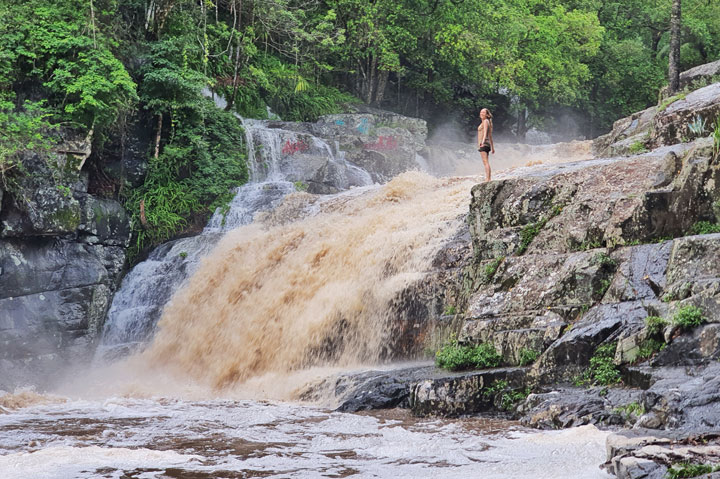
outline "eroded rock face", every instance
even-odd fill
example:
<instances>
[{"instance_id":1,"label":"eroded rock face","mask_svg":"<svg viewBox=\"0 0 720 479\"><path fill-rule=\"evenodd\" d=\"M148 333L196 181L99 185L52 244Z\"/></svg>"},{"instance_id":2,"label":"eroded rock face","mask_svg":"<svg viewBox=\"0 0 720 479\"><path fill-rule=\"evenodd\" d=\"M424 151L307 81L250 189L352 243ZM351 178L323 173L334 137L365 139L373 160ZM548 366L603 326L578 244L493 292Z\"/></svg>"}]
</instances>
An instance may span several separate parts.
<instances>
[{"instance_id":1,"label":"eroded rock face","mask_svg":"<svg viewBox=\"0 0 720 479\"><path fill-rule=\"evenodd\" d=\"M33 173L19 176L13 189L4 195L0 212L0 389L10 390L27 382L43 385L52 380L54 373L70 361L87 361L92 351L93 342L100 330L123 267L130 233L129 219L121 205L114 200L97 198L87 193L87 176L81 167L90 153L90 138L81 133L60 132L60 142L50 156L27 152L21 159L25 170Z\"/></svg>"}]
</instances>

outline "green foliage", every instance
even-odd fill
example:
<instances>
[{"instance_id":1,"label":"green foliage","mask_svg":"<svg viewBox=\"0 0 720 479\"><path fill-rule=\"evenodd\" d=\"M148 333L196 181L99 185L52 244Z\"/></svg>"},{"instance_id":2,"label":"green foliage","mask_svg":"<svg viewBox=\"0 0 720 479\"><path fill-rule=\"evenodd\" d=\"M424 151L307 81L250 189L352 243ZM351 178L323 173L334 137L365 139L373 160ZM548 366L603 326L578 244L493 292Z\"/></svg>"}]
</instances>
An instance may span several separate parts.
<instances>
[{"instance_id":1,"label":"green foliage","mask_svg":"<svg viewBox=\"0 0 720 479\"><path fill-rule=\"evenodd\" d=\"M7 190L14 190L13 174L19 174L23 168L20 159L21 152L34 151L40 153L47 152L52 145L51 133L53 128L49 121L51 114L49 110L44 107L44 102L32 102L26 101L22 110L15 110L11 102L2 101L2 97L0 96L0 142L0 186Z\"/></svg>"},{"instance_id":2,"label":"green foliage","mask_svg":"<svg viewBox=\"0 0 720 479\"><path fill-rule=\"evenodd\" d=\"M639 140L631 144L629 148L628 147L628 152L631 154L639 154L647 152L648 150L644 141Z\"/></svg>"},{"instance_id":3,"label":"green foliage","mask_svg":"<svg viewBox=\"0 0 720 479\"><path fill-rule=\"evenodd\" d=\"M187 252L183 251L179 253L179 257L183 259L187 258L188 254Z\"/></svg>"},{"instance_id":4,"label":"green foliage","mask_svg":"<svg viewBox=\"0 0 720 479\"><path fill-rule=\"evenodd\" d=\"M447 316L448 315L452 315L456 314L456 307L453 305L448 305L450 306L446 306L443 312L443 315Z\"/></svg>"},{"instance_id":5,"label":"green foliage","mask_svg":"<svg viewBox=\"0 0 720 479\"><path fill-rule=\"evenodd\" d=\"M591 263L603 267L608 267L614 269L617 265L617 261L604 252L599 252L595 254L591 260Z\"/></svg>"},{"instance_id":6,"label":"green foliage","mask_svg":"<svg viewBox=\"0 0 720 479\"><path fill-rule=\"evenodd\" d=\"M308 190L308 184L302 181L297 181L293 183L293 185L296 191L304 192Z\"/></svg>"},{"instance_id":7,"label":"green foliage","mask_svg":"<svg viewBox=\"0 0 720 479\"><path fill-rule=\"evenodd\" d=\"M48 99L47 107L57 114L56 120L73 121L97 130L109 127L121 114L130 110L137 99L136 87L122 63L115 55L116 42L112 37L111 29L104 20L115 16L116 3L108 2L98 14L97 22L89 25L89 9L87 3L79 0L31 0L24 2L11 2L0 8L0 12L5 20L0 26L0 41L3 45L3 53L0 57L0 85L12 85L12 92L33 89Z\"/></svg>"},{"instance_id":8,"label":"green foliage","mask_svg":"<svg viewBox=\"0 0 720 479\"><path fill-rule=\"evenodd\" d=\"M619 371L613 362L615 351L617 347L616 343L610 343L599 346L590 360L590 364L588 368L577 381L578 384L585 385L601 385L606 386L616 384L621 381L621 376Z\"/></svg>"},{"instance_id":9,"label":"green foliage","mask_svg":"<svg viewBox=\"0 0 720 479\"><path fill-rule=\"evenodd\" d=\"M650 358L658 352L663 350L666 346L666 342L653 339L647 339L641 343L637 355L637 359L641 360L645 360Z\"/></svg>"},{"instance_id":10,"label":"green foliage","mask_svg":"<svg viewBox=\"0 0 720 479\"><path fill-rule=\"evenodd\" d=\"M234 195L233 188L248 180L244 149L244 135L240 124L231 113L219 110L208 100L204 100L186 110L176 110L175 130L171 141L157 158L150 159L144 184L131 192L126 202L126 208L131 212L135 231L135 240L131 254L136 255L146 248L154 246L175 236L197 219L203 224L214 210L230 201ZM142 227L141 203L145 212L146 225Z\"/></svg>"},{"instance_id":11,"label":"green foliage","mask_svg":"<svg viewBox=\"0 0 720 479\"><path fill-rule=\"evenodd\" d=\"M484 273L484 282L490 282L496 274L497 270L502 262L503 262L506 257L502 256L492 260L490 263L485 266Z\"/></svg>"},{"instance_id":12,"label":"green foliage","mask_svg":"<svg viewBox=\"0 0 720 479\"><path fill-rule=\"evenodd\" d=\"M528 387L524 389L519 389L511 391L507 391L503 393L500 399L500 409L507 411L511 411L516 407L518 403L524 400L528 397L531 391Z\"/></svg>"},{"instance_id":13,"label":"green foliage","mask_svg":"<svg viewBox=\"0 0 720 479\"><path fill-rule=\"evenodd\" d=\"M707 234L720 233L720 224L707 221L699 221L692 225L689 231L690 235L700 235Z\"/></svg>"},{"instance_id":14,"label":"green foliage","mask_svg":"<svg viewBox=\"0 0 720 479\"><path fill-rule=\"evenodd\" d=\"M478 369L496 367L501 364L502 358L497 352L492 344L485 343L475 346L459 345L456 340L452 340L436 352L435 362L438 367L454 371L474 368Z\"/></svg>"},{"instance_id":15,"label":"green foliage","mask_svg":"<svg viewBox=\"0 0 720 479\"><path fill-rule=\"evenodd\" d=\"M525 348L521 348L519 352L519 360L518 362L520 366L525 366L534 363L541 353L532 349Z\"/></svg>"},{"instance_id":16,"label":"green foliage","mask_svg":"<svg viewBox=\"0 0 720 479\"><path fill-rule=\"evenodd\" d=\"M639 417L645 414L645 407L641 404L635 401L630 403L614 408L613 412L614 412L623 416L627 419L631 416Z\"/></svg>"},{"instance_id":17,"label":"green foliage","mask_svg":"<svg viewBox=\"0 0 720 479\"><path fill-rule=\"evenodd\" d=\"M661 102L657 109L658 113L662 112L663 111L669 106L677 101L682 100L688 95L685 93L680 93L678 94L667 98Z\"/></svg>"},{"instance_id":18,"label":"green foliage","mask_svg":"<svg viewBox=\"0 0 720 479\"><path fill-rule=\"evenodd\" d=\"M692 478L707 474L720 470L717 466L714 466L707 464L674 463L669 469L666 476L670 479Z\"/></svg>"},{"instance_id":19,"label":"green foliage","mask_svg":"<svg viewBox=\"0 0 720 479\"><path fill-rule=\"evenodd\" d=\"M655 335L662 334L664 328L668 325L668 321L661 317L655 316L649 316L644 319L646 329L650 335Z\"/></svg>"},{"instance_id":20,"label":"green foliage","mask_svg":"<svg viewBox=\"0 0 720 479\"><path fill-rule=\"evenodd\" d=\"M688 129L695 137L699 137L705 134L706 130L706 120L699 115L697 115L694 120L688 123Z\"/></svg>"},{"instance_id":21,"label":"green foliage","mask_svg":"<svg viewBox=\"0 0 720 479\"><path fill-rule=\"evenodd\" d=\"M690 329L705 323L707 319L700 308L689 305L681 308L674 313L671 323L685 329Z\"/></svg>"},{"instance_id":22,"label":"green foliage","mask_svg":"<svg viewBox=\"0 0 720 479\"><path fill-rule=\"evenodd\" d=\"M712 135L713 141L713 156L716 157L720 154L720 116L718 116L715 121L713 127Z\"/></svg>"}]
</instances>

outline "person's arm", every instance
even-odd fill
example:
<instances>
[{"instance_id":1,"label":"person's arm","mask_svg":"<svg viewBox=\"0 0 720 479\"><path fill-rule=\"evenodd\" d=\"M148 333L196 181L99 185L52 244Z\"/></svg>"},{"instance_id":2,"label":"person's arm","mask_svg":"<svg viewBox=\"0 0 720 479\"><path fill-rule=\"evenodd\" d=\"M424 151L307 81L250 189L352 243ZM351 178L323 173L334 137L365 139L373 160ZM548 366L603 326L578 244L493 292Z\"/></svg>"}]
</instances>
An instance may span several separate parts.
<instances>
[{"instance_id":1,"label":"person's arm","mask_svg":"<svg viewBox=\"0 0 720 479\"><path fill-rule=\"evenodd\" d=\"M493 137L492 134L492 130L490 130L489 135L490 144L491 148L491 153L494 154L495 154Z\"/></svg>"}]
</instances>

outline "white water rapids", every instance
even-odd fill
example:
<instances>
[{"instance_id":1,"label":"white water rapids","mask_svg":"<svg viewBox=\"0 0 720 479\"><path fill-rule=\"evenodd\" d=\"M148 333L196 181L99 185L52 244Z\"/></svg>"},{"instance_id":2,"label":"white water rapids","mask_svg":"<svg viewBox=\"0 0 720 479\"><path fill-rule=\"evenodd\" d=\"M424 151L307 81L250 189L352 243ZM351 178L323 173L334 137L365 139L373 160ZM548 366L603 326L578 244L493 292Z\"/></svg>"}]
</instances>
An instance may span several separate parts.
<instances>
[{"instance_id":1,"label":"white water rapids","mask_svg":"<svg viewBox=\"0 0 720 479\"><path fill-rule=\"evenodd\" d=\"M592 426L549 432L526 431L507 421L478 418L447 420L413 418L403 411L387 411L370 414L348 414L331 412L311 406L286 403L222 400L188 401L173 399L112 398L98 401L77 400L61 403L31 406L0 417L0 476L4 479L62 479L133 478L142 479L297 478L398 478L569 479L573 478L596 479L611 477L597 467L604 461L605 434Z\"/></svg>"}]
</instances>

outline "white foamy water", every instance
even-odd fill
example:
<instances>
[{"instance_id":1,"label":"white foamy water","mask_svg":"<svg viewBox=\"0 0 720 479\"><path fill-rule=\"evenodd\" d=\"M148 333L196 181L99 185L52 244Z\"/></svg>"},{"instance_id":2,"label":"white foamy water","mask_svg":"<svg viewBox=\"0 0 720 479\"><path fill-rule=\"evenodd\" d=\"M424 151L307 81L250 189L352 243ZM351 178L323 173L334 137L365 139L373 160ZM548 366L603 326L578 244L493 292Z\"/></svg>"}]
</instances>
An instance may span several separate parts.
<instances>
[{"instance_id":1,"label":"white foamy water","mask_svg":"<svg viewBox=\"0 0 720 479\"><path fill-rule=\"evenodd\" d=\"M533 478L574 478L597 479L611 477L597 467L604 461L606 433L589 426L569 430L548 432L527 431L507 421L486 419L445 420L412 418L402 411L381 412L375 415L334 413L318 408L294 404L220 400L192 402L173 399L138 399L115 398L102 401L69 401L65 403L33 406L0 416L0 475L3 479L134 478L230 478L253 477L286 478L354 477L361 478Z\"/></svg>"}]
</instances>

